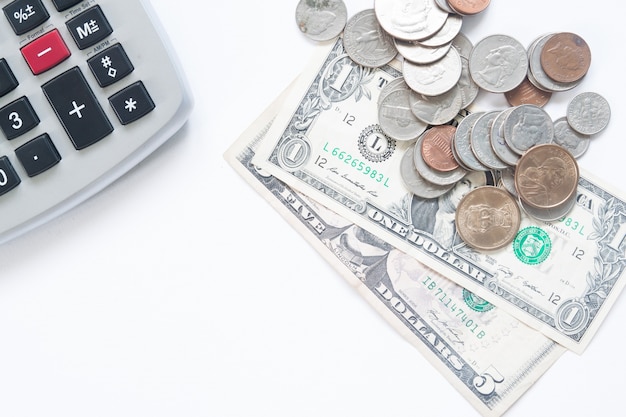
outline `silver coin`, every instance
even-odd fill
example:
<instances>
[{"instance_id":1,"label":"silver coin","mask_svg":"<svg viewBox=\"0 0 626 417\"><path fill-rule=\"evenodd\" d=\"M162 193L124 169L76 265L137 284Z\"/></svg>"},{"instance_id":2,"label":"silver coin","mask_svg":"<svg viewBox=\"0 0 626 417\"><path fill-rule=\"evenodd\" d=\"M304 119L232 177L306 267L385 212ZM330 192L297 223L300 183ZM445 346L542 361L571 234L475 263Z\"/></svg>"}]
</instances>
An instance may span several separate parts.
<instances>
[{"instance_id":1,"label":"silver coin","mask_svg":"<svg viewBox=\"0 0 626 417\"><path fill-rule=\"evenodd\" d=\"M439 60L445 56L451 47L451 44L447 44L442 46L432 47L423 45L419 42L415 41L405 41L400 39L394 38L394 43L399 53L406 59L417 64L429 64Z\"/></svg>"},{"instance_id":2,"label":"silver coin","mask_svg":"<svg viewBox=\"0 0 626 417\"><path fill-rule=\"evenodd\" d=\"M476 122L471 130L470 139L470 145L473 152L477 159L484 165L492 169L504 169L509 166L499 158L491 146L491 128L494 121L501 112L499 111L489 111L482 115Z\"/></svg>"},{"instance_id":3,"label":"silver coin","mask_svg":"<svg viewBox=\"0 0 626 417\"><path fill-rule=\"evenodd\" d=\"M468 171L461 167L459 167L451 171L437 171L428 166L424 160L421 151L424 134L418 138L414 148L414 164L417 171L425 180L437 185L444 186L457 183L467 175Z\"/></svg>"},{"instance_id":4,"label":"silver coin","mask_svg":"<svg viewBox=\"0 0 626 417\"><path fill-rule=\"evenodd\" d=\"M344 30L347 20L347 9L343 0L300 0L296 8L296 21L299 28L306 36L315 41L327 41L336 38Z\"/></svg>"},{"instance_id":5,"label":"silver coin","mask_svg":"<svg viewBox=\"0 0 626 417\"><path fill-rule=\"evenodd\" d=\"M448 123L454 119L462 108L463 103L461 90L457 85L449 91L439 96L428 96L411 91L409 98L410 107L414 115L423 122L432 125L442 125Z\"/></svg>"},{"instance_id":6,"label":"silver coin","mask_svg":"<svg viewBox=\"0 0 626 417\"><path fill-rule=\"evenodd\" d=\"M552 143L554 138L554 127L553 122L546 111L535 105L525 104L513 108L507 116L503 126L503 135L508 146L515 152L521 155L529 149L537 145Z\"/></svg>"},{"instance_id":7,"label":"silver coin","mask_svg":"<svg viewBox=\"0 0 626 417\"><path fill-rule=\"evenodd\" d=\"M449 5L447 1L448 0L436 0L436 4L443 10L449 13L456 13Z\"/></svg>"},{"instance_id":8,"label":"silver coin","mask_svg":"<svg viewBox=\"0 0 626 417\"><path fill-rule=\"evenodd\" d=\"M439 8L434 0L375 0L374 7L380 25L393 37L405 40L413 41L422 40L431 37L441 29L445 23L448 16L448 13Z\"/></svg>"},{"instance_id":9,"label":"silver coin","mask_svg":"<svg viewBox=\"0 0 626 417\"><path fill-rule=\"evenodd\" d=\"M378 107L379 107L386 96L394 91L401 90L409 88L405 81L403 77L399 77L385 84L380 93L377 103Z\"/></svg>"},{"instance_id":10,"label":"silver coin","mask_svg":"<svg viewBox=\"0 0 626 417\"><path fill-rule=\"evenodd\" d=\"M538 88L548 92L562 92L570 90L574 88L580 84L580 80L575 82L565 83L555 81L548 76L543 69L540 57L544 46L553 34L547 34L535 39L531 44L528 49L529 64L528 67L528 79Z\"/></svg>"},{"instance_id":11,"label":"silver coin","mask_svg":"<svg viewBox=\"0 0 626 417\"><path fill-rule=\"evenodd\" d=\"M499 179L498 183L512 195L518 199L517 191L515 187L515 170L512 166L508 168L503 170L498 171L499 175Z\"/></svg>"},{"instance_id":12,"label":"silver coin","mask_svg":"<svg viewBox=\"0 0 626 417\"><path fill-rule=\"evenodd\" d=\"M452 42L452 46L457 49L457 50L462 57L469 59L474 46L472 42L470 41L468 37L461 32L454 38Z\"/></svg>"},{"instance_id":13,"label":"silver coin","mask_svg":"<svg viewBox=\"0 0 626 417\"><path fill-rule=\"evenodd\" d=\"M406 89L393 91L385 97L378 110L379 125L384 132L393 139L400 141L407 141L414 140L427 129L428 125L417 118L411 110L409 99L412 90Z\"/></svg>"},{"instance_id":14,"label":"silver coin","mask_svg":"<svg viewBox=\"0 0 626 417\"><path fill-rule=\"evenodd\" d=\"M566 114L568 122L573 129L578 132L585 135L593 135L598 133L605 129L610 121L611 113L610 107L608 102L604 97L597 93L593 92L585 92L574 97L568 105Z\"/></svg>"},{"instance_id":15,"label":"silver coin","mask_svg":"<svg viewBox=\"0 0 626 417\"><path fill-rule=\"evenodd\" d=\"M577 196L575 192L573 196L562 204L556 207L544 209L534 207L526 203L520 198L518 197L517 201L524 212L529 216L540 221L549 222L558 220L563 218L571 211L575 204Z\"/></svg>"},{"instance_id":16,"label":"silver coin","mask_svg":"<svg viewBox=\"0 0 626 417\"><path fill-rule=\"evenodd\" d=\"M431 64L421 65L415 64L407 60L403 60L403 72L405 80L411 89L421 94L432 96L437 96L445 93L450 90L459 82L462 72L462 65L461 58L458 52L455 48L450 48L447 54L441 59Z\"/></svg>"},{"instance_id":17,"label":"silver coin","mask_svg":"<svg viewBox=\"0 0 626 417\"><path fill-rule=\"evenodd\" d=\"M491 145L496 155L504 162L511 166L515 166L520 158L520 155L512 151L506 142L503 135L503 126L507 116L514 109L509 107L509 109L502 111L494 121L492 125L490 135Z\"/></svg>"},{"instance_id":18,"label":"silver coin","mask_svg":"<svg viewBox=\"0 0 626 417\"><path fill-rule=\"evenodd\" d=\"M521 43L510 36L498 34L486 37L477 43L470 54L469 62L470 73L475 82L486 91L497 93L507 92L518 86L525 79L528 68L528 62L527 51Z\"/></svg>"},{"instance_id":19,"label":"silver coin","mask_svg":"<svg viewBox=\"0 0 626 417\"><path fill-rule=\"evenodd\" d=\"M421 198L430 199L436 198L444 194L456 185L452 184L444 186L434 184L425 180L415 169L414 160L415 144L406 150L400 164L400 173L403 182L408 191Z\"/></svg>"},{"instance_id":20,"label":"silver coin","mask_svg":"<svg viewBox=\"0 0 626 417\"><path fill-rule=\"evenodd\" d=\"M471 143L470 141L472 128L476 122L485 112L476 112L468 115L460 121L456 132L452 142L454 154L457 158L458 163L463 166L468 168L473 171L487 171L490 169L483 165L475 156L471 149Z\"/></svg>"},{"instance_id":21,"label":"silver coin","mask_svg":"<svg viewBox=\"0 0 626 417\"><path fill-rule=\"evenodd\" d=\"M555 136L554 134L554 142L568 150L574 158L579 158L588 150L590 143L590 136L586 135L583 135L572 129L566 117L562 117L554 121Z\"/></svg>"},{"instance_id":22,"label":"silver coin","mask_svg":"<svg viewBox=\"0 0 626 417\"><path fill-rule=\"evenodd\" d=\"M480 91L480 87L475 83L470 74L469 69L469 60L461 55L462 69L461 76L457 84L461 90L462 100L462 108L467 108L470 104L474 102L478 95Z\"/></svg>"},{"instance_id":23,"label":"silver coin","mask_svg":"<svg viewBox=\"0 0 626 417\"><path fill-rule=\"evenodd\" d=\"M459 34L463 23L463 19L460 15L456 14L449 14L444 25L439 31L432 36L419 42L425 46L432 46L430 47L440 46L451 43L454 38Z\"/></svg>"},{"instance_id":24,"label":"silver coin","mask_svg":"<svg viewBox=\"0 0 626 417\"><path fill-rule=\"evenodd\" d=\"M397 52L392 37L382 29L377 20L373 9L367 9L358 13L348 20L344 31L343 42L344 49L353 61L360 65L367 67L379 67L385 65L395 58Z\"/></svg>"}]
</instances>

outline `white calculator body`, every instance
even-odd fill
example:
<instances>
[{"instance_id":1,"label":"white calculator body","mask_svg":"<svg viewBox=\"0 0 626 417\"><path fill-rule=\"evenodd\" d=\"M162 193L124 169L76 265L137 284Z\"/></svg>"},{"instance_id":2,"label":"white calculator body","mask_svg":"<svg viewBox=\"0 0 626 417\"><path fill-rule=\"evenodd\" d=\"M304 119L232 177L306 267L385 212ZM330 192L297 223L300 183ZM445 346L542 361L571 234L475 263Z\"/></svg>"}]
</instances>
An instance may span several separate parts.
<instances>
[{"instance_id":1,"label":"white calculator body","mask_svg":"<svg viewBox=\"0 0 626 417\"><path fill-rule=\"evenodd\" d=\"M192 107L192 98L180 67L150 5L144 0L17 0L3 3L0 18L0 244L62 213L96 193L129 170L173 135L186 122Z\"/></svg>"}]
</instances>

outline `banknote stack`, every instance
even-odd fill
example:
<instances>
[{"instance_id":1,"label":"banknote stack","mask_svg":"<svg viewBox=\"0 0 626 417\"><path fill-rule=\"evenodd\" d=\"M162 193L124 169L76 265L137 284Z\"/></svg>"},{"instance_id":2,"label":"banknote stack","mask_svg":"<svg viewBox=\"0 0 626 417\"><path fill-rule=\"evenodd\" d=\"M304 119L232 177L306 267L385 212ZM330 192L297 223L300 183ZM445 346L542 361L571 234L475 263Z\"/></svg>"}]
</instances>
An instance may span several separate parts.
<instances>
[{"instance_id":1,"label":"banknote stack","mask_svg":"<svg viewBox=\"0 0 626 417\"><path fill-rule=\"evenodd\" d=\"M307 68L243 134L225 155L230 164L290 222L374 307L441 371L456 389L484 416L500 416L568 349L582 354L626 283L626 197L579 168L575 159L584 153L590 137L603 131L611 117L608 104L598 93L581 93L568 104L563 117L553 122L541 108L553 94L581 85L590 66L589 48L579 35L563 32L542 36L526 49L509 36L497 35L472 44L460 31L460 20L485 11L490 1L434 0L411 1L376 0L374 8L359 12L348 20L345 5L339 0L301 0L296 9L296 21L302 33L321 42ZM512 107L495 111L471 107L480 89L504 95ZM450 82L447 60L454 61L455 74Z\"/></svg>"}]
</instances>

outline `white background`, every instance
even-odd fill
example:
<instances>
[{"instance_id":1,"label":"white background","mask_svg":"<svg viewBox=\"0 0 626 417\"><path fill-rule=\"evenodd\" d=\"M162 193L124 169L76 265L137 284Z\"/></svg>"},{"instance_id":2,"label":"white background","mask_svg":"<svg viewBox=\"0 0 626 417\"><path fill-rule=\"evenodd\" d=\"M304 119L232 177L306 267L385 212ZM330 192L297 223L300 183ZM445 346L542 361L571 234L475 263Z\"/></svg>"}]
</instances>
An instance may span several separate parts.
<instances>
[{"instance_id":1,"label":"white background","mask_svg":"<svg viewBox=\"0 0 626 417\"><path fill-rule=\"evenodd\" d=\"M299 32L295 20L296 0L180 2L153 0L154 6L179 54L195 96L195 109L186 127L162 148L112 186L69 213L5 245L0 249L0 416L126 417L147 416L389 416L475 416L479 415L415 349L393 330L281 217L238 176L223 159L223 152L302 69L315 45ZM574 31L587 40L594 54L590 73L578 89L556 95L547 109L554 118L564 115L566 103L579 91L596 91L607 97L613 109L611 127L595 138L580 166L626 192L622 174L626 147L622 133L624 54L621 44L626 35L623 15L604 3L579 0L494 0L485 14L465 19L464 31L474 43L492 33L512 34L526 45L545 32ZM506 416L623 416L622 376L626 374L625 300L622 295L583 356L567 352L509 411ZM349 15L373 6L373 1L347 0ZM488 97L495 105L506 105L502 97Z\"/></svg>"}]
</instances>

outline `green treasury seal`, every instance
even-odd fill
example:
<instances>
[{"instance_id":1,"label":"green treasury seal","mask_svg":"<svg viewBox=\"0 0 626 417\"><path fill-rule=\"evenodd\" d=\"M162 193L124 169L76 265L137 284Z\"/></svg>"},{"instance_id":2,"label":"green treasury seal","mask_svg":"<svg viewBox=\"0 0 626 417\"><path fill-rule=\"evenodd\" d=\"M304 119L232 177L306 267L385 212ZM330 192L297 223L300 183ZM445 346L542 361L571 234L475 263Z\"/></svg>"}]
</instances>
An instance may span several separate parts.
<instances>
[{"instance_id":1,"label":"green treasury seal","mask_svg":"<svg viewBox=\"0 0 626 417\"><path fill-rule=\"evenodd\" d=\"M513 250L517 258L523 263L531 265L536 265L541 263L547 259L551 251L552 245L549 235L543 230L535 226L530 226L519 231L513 242Z\"/></svg>"},{"instance_id":2,"label":"green treasury seal","mask_svg":"<svg viewBox=\"0 0 626 417\"><path fill-rule=\"evenodd\" d=\"M492 310L494 307L494 305L479 297L467 290L463 288L463 298L467 306L473 310L479 312L486 312Z\"/></svg>"}]
</instances>

